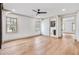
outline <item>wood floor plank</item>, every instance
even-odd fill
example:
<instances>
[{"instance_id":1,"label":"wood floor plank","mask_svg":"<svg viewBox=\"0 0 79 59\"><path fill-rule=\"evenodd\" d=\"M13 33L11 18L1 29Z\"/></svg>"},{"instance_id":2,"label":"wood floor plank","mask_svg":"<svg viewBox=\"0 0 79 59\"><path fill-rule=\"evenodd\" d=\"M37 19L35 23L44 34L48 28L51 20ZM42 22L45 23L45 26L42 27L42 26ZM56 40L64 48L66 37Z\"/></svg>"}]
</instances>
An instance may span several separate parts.
<instances>
[{"instance_id":1,"label":"wood floor plank","mask_svg":"<svg viewBox=\"0 0 79 59\"><path fill-rule=\"evenodd\" d=\"M64 37L60 39L49 37L43 36L39 36L27 39L23 39L14 41L8 42L2 45L2 49L0 49L0 55L78 55L79 53L79 43L78 42L74 42L76 41L72 38L73 36L72 37L68 35L66 36L64 36Z\"/></svg>"}]
</instances>

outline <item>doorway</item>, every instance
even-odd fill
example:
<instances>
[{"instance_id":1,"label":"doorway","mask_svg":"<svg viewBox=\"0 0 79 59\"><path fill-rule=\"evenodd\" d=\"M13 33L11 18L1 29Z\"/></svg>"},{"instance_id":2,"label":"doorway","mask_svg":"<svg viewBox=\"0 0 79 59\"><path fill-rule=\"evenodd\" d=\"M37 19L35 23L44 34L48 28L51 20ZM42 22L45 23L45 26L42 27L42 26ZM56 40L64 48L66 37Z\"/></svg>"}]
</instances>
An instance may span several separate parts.
<instances>
[{"instance_id":1,"label":"doorway","mask_svg":"<svg viewBox=\"0 0 79 59\"><path fill-rule=\"evenodd\" d=\"M76 25L75 20L75 16L70 16L66 17L62 17L62 37L67 38L75 39L75 29L76 31L75 27L75 23Z\"/></svg>"},{"instance_id":2,"label":"doorway","mask_svg":"<svg viewBox=\"0 0 79 59\"><path fill-rule=\"evenodd\" d=\"M50 28L49 19L43 19L41 23L41 33L42 35L49 36L50 35L49 30L50 32Z\"/></svg>"}]
</instances>

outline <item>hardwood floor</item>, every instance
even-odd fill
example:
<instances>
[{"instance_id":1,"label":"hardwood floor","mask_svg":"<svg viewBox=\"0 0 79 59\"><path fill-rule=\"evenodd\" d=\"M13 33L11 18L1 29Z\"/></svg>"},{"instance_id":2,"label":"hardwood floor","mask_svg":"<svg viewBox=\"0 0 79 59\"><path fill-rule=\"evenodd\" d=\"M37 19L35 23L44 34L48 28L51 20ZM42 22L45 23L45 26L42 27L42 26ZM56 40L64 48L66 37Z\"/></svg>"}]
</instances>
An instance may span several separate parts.
<instances>
[{"instance_id":1,"label":"hardwood floor","mask_svg":"<svg viewBox=\"0 0 79 59\"><path fill-rule=\"evenodd\" d=\"M27 39L23 39L9 42L2 45L2 49L0 49L0 55L75 55L79 54L79 43L74 41L74 39L68 36L69 37L66 36L61 39L58 39L50 37L42 36L38 36L36 37L35 37Z\"/></svg>"}]
</instances>

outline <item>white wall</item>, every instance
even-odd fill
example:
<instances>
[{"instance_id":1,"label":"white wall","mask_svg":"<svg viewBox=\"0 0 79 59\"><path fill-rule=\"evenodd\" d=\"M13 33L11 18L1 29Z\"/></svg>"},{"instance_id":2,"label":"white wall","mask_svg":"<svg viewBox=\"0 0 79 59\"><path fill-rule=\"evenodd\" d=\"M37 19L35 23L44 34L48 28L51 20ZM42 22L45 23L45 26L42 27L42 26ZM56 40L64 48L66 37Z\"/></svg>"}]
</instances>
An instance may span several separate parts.
<instances>
[{"instance_id":1,"label":"white wall","mask_svg":"<svg viewBox=\"0 0 79 59\"><path fill-rule=\"evenodd\" d=\"M76 18L76 38L78 42L79 40L79 13L78 11Z\"/></svg>"},{"instance_id":2,"label":"white wall","mask_svg":"<svg viewBox=\"0 0 79 59\"><path fill-rule=\"evenodd\" d=\"M58 15L57 17L56 15L56 29L57 33L56 31L57 36L56 34L57 38L60 37L62 37L62 17Z\"/></svg>"},{"instance_id":3,"label":"white wall","mask_svg":"<svg viewBox=\"0 0 79 59\"><path fill-rule=\"evenodd\" d=\"M12 14L7 15L7 16L17 18L17 32L15 33L6 33L6 13L7 12L3 11L2 16L2 21L3 25L2 23L2 28L3 38L2 36L3 40L3 41L15 39L20 38L32 36L40 34L40 31L36 32L35 29L35 23L37 20L40 21L39 19L31 18L23 16Z\"/></svg>"}]
</instances>

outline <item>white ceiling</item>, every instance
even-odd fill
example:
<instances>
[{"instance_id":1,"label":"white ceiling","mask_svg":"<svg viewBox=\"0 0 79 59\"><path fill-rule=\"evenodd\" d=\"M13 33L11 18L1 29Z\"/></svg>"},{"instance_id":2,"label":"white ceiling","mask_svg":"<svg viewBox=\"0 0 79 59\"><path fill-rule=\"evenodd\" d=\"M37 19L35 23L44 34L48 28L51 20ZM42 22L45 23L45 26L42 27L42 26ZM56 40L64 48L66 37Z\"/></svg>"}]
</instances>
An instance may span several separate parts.
<instances>
[{"instance_id":1,"label":"white ceiling","mask_svg":"<svg viewBox=\"0 0 79 59\"><path fill-rule=\"evenodd\" d=\"M35 17L40 17L44 18L45 17L49 17L54 15L58 15L70 13L74 12L78 10L79 10L79 3L4 3L4 8L10 10L15 9L15 13L18 13L30 16ZM45 14L43 14L36 16L36 13L31 10L33 9L38 10L36 9L41 9L41 11L45 11L49 13ZM67 9L65 10L67 11L62 11L63 8Z\"/></svg>"}]
</instances>

